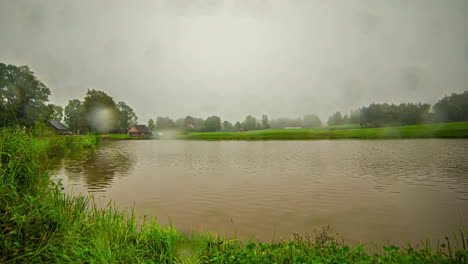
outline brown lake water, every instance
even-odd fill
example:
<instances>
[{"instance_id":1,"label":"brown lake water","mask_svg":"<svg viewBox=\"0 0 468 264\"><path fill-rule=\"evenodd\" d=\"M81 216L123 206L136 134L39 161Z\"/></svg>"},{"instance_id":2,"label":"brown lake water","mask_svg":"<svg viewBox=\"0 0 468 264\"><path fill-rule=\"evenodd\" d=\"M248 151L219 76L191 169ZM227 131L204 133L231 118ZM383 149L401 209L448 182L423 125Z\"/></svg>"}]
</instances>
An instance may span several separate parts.
<instances>
[{"instance_id":1,"label":"brown lake water","mask_svg":"<svg viewBox=\"0 0 468 264\"><path fill-rule=\"evenodd\" d=\"M344 239L351 242L402 243L409 241L414 242L429 238L434 241L468 226L468 140L418 139L414 140L345 140L323 141L186 141L166 140L144 141L104 141L98 149L76 158L67 157L56 171L57 178L62 178L66 192L76 194L93 193L97 201L106 202L111 198L119 208L135 207L136 216L150 215L156 217L161 224L171 224L184 233L209 231L229 236L267 240L290 237L293 232L304 234L322 226L329 225Z\"/></svg>"}]
</instances>

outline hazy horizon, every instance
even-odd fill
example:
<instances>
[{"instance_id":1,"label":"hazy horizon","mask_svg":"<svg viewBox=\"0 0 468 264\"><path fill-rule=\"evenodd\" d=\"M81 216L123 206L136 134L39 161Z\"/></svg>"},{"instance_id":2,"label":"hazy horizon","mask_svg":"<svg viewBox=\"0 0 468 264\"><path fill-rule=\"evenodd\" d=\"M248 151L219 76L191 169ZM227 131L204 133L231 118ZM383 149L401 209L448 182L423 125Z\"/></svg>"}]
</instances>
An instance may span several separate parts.
<instances>
[{"instance_id":1,"label":"hazy horizon","mask_svg":"<svg viewBox=\"0 0 468 264\"><path fill-rule=\"evenodd\" d=\"M17 65L28 65L51 90L51 102L64 106L72 99L83 99L88 88L102 90L114 97L115 101L124 101L134 109L141 123L158 116L183 117L187 115L202 117L217 115L224 120L239 121L249 114L259 117L264 113L272 117L298 117L311 113L318 114L324 123L329 115L337 111L345 112L373 102L386 102L390 103L415 102L434 103L444 95L467 90L468 74L468 1L460 0L375 1L367 0L338 1L278 0L195 0L123 1L1 1L0 18L0 62Z\"/></svg>"}]
</instances>

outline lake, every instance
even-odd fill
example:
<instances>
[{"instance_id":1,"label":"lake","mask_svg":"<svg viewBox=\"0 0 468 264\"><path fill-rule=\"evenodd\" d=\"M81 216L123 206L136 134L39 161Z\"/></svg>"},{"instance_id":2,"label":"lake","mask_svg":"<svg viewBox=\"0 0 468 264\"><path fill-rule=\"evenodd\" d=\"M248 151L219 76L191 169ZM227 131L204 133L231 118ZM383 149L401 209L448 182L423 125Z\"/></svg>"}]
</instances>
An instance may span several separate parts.
<instances>
[{"instance_id":1,"label":"lake","mask_svg":"<svg viewBox=\"0 0 468 264\"><path fill-rule=\"evenodd\" d=\"M136 216L155 216L161 224L172 224L183 233L207 231L247 239L252 238L267 241L288 238L294 233L310 233L316 228L329 225L346 241L402 244L407 241L415 242L429 238L434 242L468 225L468 140L436 139L410 139L404 140L265 141L189 141L167 140L139 141L104 141L97 150L88 152L84 155L64 159L54 174L64 182L65 192L73 194L93 193L96 200L105 203L111 198L119 208L135 207Z\"/></svg>"}]
</instances>

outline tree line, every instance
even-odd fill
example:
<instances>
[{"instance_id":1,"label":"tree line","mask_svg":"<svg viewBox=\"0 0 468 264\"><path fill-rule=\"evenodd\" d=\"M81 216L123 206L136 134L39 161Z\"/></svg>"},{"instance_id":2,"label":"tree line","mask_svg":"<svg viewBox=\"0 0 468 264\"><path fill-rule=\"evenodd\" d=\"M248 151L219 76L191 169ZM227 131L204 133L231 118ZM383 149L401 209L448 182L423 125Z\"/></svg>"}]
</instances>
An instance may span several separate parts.
<instances>
[{"instance_id":1,"label":"tree line","mask_svg":"<svg viewBox=\"0 0 468 264\"><path fill-rule=\"evenodd\" d=\"M137 122L137 116L131 107L122 101L116 103L112 97L101 91L95 90L88 90L83 100L81 101L77 99L70 100L64 110L61 106L48 103L51 92L49 88L37 78L28 66L17 66L0 63L0 126L6 127L13 126L19 126L23 128L29 129L35 126L42 126L52 120L60 121L63 119L68 126L73 132L83 134L91 131L121 133L126 133L128 128Z\"/></svg>"},{"instance_id":2,"label":"tree line","mask_svg":"<svg viewBox=\"0 0 468 264\"><path fill-rule=\"evenodd\" d=\"M28 66L17 66L0 63L0 126L17 126L29 128L38 123L46 123L52 120L63 120L73 132L84 134L92 131L118 133L126 133L129 127L137 123L138 119L133 109L123 101L115 102L111 96L102 91L96 90L88 90L83 100L76 99L70 100L64 109L60 106L49 103L50 89L37 78ZM330 116L327 122L329 126L349 124L359 124L363 127L375 127L409 125L439 122L447 122L468 121L468 90L459 94L454 93L441 99L434 105L420 103L384 104L373 103L345 114L337 112ZM188 116L174 120L168 117L159 117L148 120L148 127L153 130L178 129L190 132L243 131L275 128L296 127L314 127L323 126L320 118L314 114L308 114L301 118L282 118L270 119L266 114L258 119L251 115L247 115L244 120L232 123L217 116L211 116L206 119Z\"/></svg>"},{"instance_id":3,"label":"tree line","mask_svg":"<svg viewBox=\"0 0 468 264\"><path fill-rule=\"evenodd\" d=\"M468 90L459 94L454 93L441 99L433 106L423 103L409 103L393 104L383 103L379 104L373 103L358 109L352 110L347 115L337 111L328 118L327 125L331 126L351 124L358 124L362 127L376 127L412 125L432 123L468 121ZM323 125L318 115L310 114L300 118L288 118L284 117L270 120L267 115L263 115L261 119L257 119L253 116L249 115L241 122L238 121L233 124L228 121L221 122L221 119L217 116L208 117L206 120L189 116L185 118L179 118L174 121L168 117L157 117L156 122L152 119L149 120L148 127L152 129L182 129L192 132L238 131L242 131L266 129L278 129L288 127L318 127Z\"/></svg>"},{"instance_id":4,"label":"tree line","mask_svg":"<svg viewBox=\"0 0 468 264\"><path fill-rule=\"evenodd\" d=\"M86 95L82 101L78 99L70 100L64 111L64 121L74 133L100 132L119 133L126 133L131 126L137 124L138 118L134 111L127 103L120 101L116 103L112 97L102 91L92 89L87 91Z\"/></svg>"},{"instance_id":5,"label":"tree line","mask_svg":"<svg viewBox=\"0 0 468 264\"><path fill-rule=\"evenodd\" d=\"M361 127L373 127L396 126L415 125L419 124L468 121L468 90L458 94L454 93L441 99L434 105L419 103L402 103L398 105L385 103L379 104L373 103L368 106L365 106L359 109L350 111L349 116L348 114L342 115L339 111L330 116L327 122L328 126L350 124L360 124Z\"/></svg>"},{"instance_id":6,"label":"tree line","mask_svg":"<svg viewBox=\"0 0 468 264\"><path fill-rule=\"evenodd\" d=\"M155 119L149 119L147 125L152 130L163 130L172 129L183 130L189 132L217 132L222 131L226 132L237 131L245 131L267 129L273 128L296 127L308 127L321 126L322 123L317 115L312 114L306 115L302 118L295 118L297 119L287 118L269 119L268 115L265 114L259 119L251 115L247 115L244 120L232 123L226 120L222 121L220 117L216 116L211 116L205 119L191 116L189 115L184 118L179 118L174 120L169 117L163 117L159 116Z\"/></svg>"}]
</instances>

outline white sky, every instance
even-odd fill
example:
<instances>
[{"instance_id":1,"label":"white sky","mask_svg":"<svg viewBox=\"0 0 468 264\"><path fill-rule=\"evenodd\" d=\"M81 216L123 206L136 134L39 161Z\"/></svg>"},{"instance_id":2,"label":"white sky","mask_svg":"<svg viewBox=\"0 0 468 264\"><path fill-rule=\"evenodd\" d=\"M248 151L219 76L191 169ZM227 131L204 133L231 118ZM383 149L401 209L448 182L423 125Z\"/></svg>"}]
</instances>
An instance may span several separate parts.
<instances>
[{"instance_id":1,"label":"white sky","mask_svg":"<svg viewBox=\"0 0 468 264\"><path fill-rule=\"evenodd\" d=\"M135 110L141 123L157 116L183 117L187 115L205 117L215 114L231 121L243 120L246 114L295 117L310 113L317 113L323 120L336 111L345 111L373 102L395 102L418 101L432 103L446 94L468 90L468 1L462 0L205 0L98 1L90 0L0 0L0 61L8 64L29 65L40 79L52 90L51 102L65 106L70 99L83 99L87 89L98 89L107 92L117 101L125 101Z\"/></svg>"}]
</instances>

